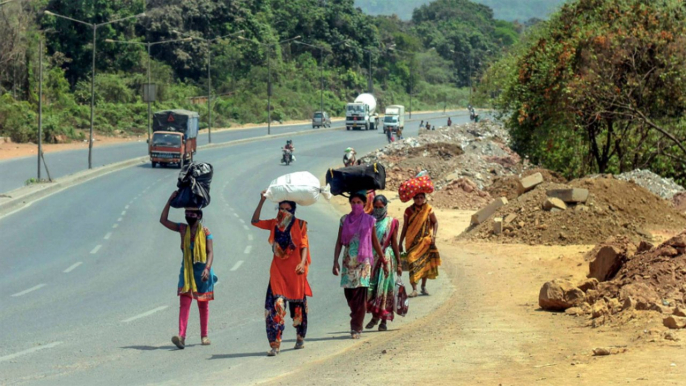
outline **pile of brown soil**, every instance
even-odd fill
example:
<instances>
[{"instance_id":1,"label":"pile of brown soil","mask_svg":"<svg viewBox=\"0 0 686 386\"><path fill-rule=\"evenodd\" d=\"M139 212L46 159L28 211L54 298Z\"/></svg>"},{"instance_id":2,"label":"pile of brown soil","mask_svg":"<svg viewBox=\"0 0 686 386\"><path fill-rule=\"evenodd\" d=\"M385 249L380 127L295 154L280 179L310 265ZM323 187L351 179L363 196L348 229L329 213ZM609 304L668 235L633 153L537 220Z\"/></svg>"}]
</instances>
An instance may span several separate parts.
<instances>
[{"instance_id":1,"label":"pile of brown soil","mask_svg":"<svg viewBox=\"0 0 686 386\"><path fill-rule=\"evenodd\" d=\"M516 217L506 224L504 232L499 235L493 235L493 221L489 220L467 230L459 237L471 240L486 240L507 243L522 243L534 245L552 245L595 244L613 236L627 236L634 240L651 239L650 231L657 230L674 231L686 228L686 217L673 208L670 203L658 197L636 184L609 178L575 180L565 185L553 183L543 183L533 190L512 201L507 205L497 210L493 217ZM546 189L586 188L591 193L585 205L569 206L566 211L553 212L543 211L542 206L546 199Z\"/></svg>"},{"instance_id":2,"label":"pile of brown soil","mask_svg":"<svg viewBox=\"0 0 686 386\"><path fill-rule=\"evenodd\" d=\"M676 194L672 199L672 202L674 206L679 212L684 213L686 212L686 192Z\"/></svg>"},{"instance_id":3,"label":"pile of brown soil","mask_svg":"<svg viewBox=\"0 0 686 386\"><path fill-rule=\"evenodd\" d=\"M456 158L464 153L458 145L450 143L430 143L425 145L413 148L399 150L385 157L383 164L389 165L386 171L386 189L391 190L397 190L402 182L414 177L424 169L436 184L445 179L446 176L454 172L456 168Z\"/></svg>"},{"instance_id":4,"label":"pile of brown soil","mask_svg":"<svg viewBox=\"0 0 686 386\"><path fill-rule=\"evenodd\" d=\"M490 195L486 192L479 190L477 185L472 181L466 178L461 178L452 181L442 189L436 192L432 196L431 203L434 207L444 209L473 210L479 209L489 203L492 199Z\"/></svg>"},{"instance_id":5,"label":"pile of brown soil","mask_svg":"<svg viewBox=\"0 0 686 386\"><path fill-rule=\"evenodd\" d=\"M541 173L545 182L560 183L566 183L567 181L564 177L556 172L541 168L536 168L523 171L520 176L514 175L495 178L490 186L485 187L485 190L493 197L505 197L509 200L512 200L518 197L518 182L520 178L526 177L537 173Z\"/></svg>"}]
</instances>

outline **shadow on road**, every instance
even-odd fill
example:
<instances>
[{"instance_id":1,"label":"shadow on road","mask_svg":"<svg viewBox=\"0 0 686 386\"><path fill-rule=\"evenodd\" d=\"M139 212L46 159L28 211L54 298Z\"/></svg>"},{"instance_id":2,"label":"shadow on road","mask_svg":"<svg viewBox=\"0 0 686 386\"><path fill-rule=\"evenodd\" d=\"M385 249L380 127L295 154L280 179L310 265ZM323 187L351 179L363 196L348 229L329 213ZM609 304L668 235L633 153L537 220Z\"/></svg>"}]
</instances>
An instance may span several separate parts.
<instances>
[{"instance_id":1,"label":"shadow on road","mask_svg":"<svg viewBox=\"0 0 686 386\"><path fill-rule=\"evenodd\" d=\"M120 347L123 349L132 349L142 351L164 350L175 351L173 350L178 350L177 347L171 345L169 346L130 346ZM191 347L191 345L189 345L185 347Z\"/></svg>"},{"instance_id":2,"label":"shadow on road","mask_svg":"<svg viewBox=\"0 0 686 386\"><path fill-rule=\"evenodd\" d=\"M216 354L211 357L207 360L224 359L240 358L249 357L259 357L266 356L267 351L266 348L264 352L246 353L224 354Z\"/></svg>"},{"instance_id":3,"label":"shadow on road","mask_svg":"<svg viewBox=\"0 0 686 386\"><path fill-rule=\"evenodd\" d=\"M309 342L325 341L338 340L349 340L351 339L348 332L348 335L342 336L331 337L313 338L306 338L305 341L306 343ZM289 343L289 342L293 343L297 340L293 339L286 339L281 341L284 343Z\"/></svg>"}]
</instances>

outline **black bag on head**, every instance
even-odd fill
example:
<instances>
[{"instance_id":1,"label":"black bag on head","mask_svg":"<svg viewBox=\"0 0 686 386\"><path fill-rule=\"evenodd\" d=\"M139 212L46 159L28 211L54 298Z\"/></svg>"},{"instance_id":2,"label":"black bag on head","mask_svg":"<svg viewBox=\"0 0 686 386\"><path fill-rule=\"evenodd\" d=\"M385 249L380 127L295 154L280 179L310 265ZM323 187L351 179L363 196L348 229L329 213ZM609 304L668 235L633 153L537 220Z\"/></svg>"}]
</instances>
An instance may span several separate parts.
<instances>
[{"instance_id":1,"label":"black bag on head","mask_svg":"<svg viewBox=\"0 0 686 386\"><path fill-rule=\"evenodd\" d=\"M346 167L337 170L331 169L327 172L326 179L326 183L330 185L332 194L337 195L364 190L374 190L385 189L386 175L384 166L377 163Z\"/></svg>"},{"instance_id":2,"label":"black bag on head","mask_svg":"<svg viewBox=\"0 0 686 386\"><path fill-rule=\"evenodd\" d=\"M191 162L185 166L179 174L177 185L179 189L179 193L171 203L171 206L175 208L184 208L188 207L203 208L209 205L211 200L210 195L210 186L213 174L213 168L211 164L202 162Z\"/></svg>"}]
</instances>

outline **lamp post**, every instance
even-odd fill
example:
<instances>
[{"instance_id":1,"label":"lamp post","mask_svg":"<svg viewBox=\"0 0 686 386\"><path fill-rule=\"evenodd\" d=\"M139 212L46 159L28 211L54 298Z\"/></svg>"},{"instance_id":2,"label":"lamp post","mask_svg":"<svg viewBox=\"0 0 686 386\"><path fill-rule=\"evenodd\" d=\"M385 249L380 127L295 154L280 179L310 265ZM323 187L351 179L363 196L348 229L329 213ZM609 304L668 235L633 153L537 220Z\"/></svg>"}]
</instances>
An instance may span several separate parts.
<instances>
[{"instance_id":1,"label":"lamp post","mask_svg":"<svg viewBox=\"0 0 686 386\"><path fill-rule=\"evenodd\" d=\"M143 13L102 23L90 23L75 19L45 10L44 14L64 19L91 27L93 32L92 63L91 96L90 122L89 139L88 168L92 169L92 150L93 140L94 118L94 94L95 72L96 44L97 30L99 27L127 20L147 16Z\"/></svg>"},{"instance_id":2,"label":"lamp post","mask_svg":"<svg viewBox=\"0 0 686 386\"><path fill-rule=\"evenodd\" d=\"M184 42L191 41L193 38L186 38L180 39L167 40L155 42L147 42L125 41L114 40L110 39L104 40L109 43L125 44L142 45L147 46L148 60L147 67L147 71L148 85L151 85L151 63L152 59L151 54L151 47L156 45L168 43L179 42ZM148 113L147 119L148 123L147 134L149 144L151 137L151 99L148 95L147 101Z\"/></svg>"},{"instance_id":3,"label":"lamp post","mask_svg":"<svg viewBox=\"0 0 686 386\"><path fill-rule=\"evenodd\" d=\"M301 41L295 40L294 43L306 46L320 50L320 111L324 113L323 102L324 80L323 74L324 62L324 47L306 43ZM331 45L332 47L346 42L346 40L341 41Z\"/></svg>"},{"instance_id":4,"label":"lamp post","mask_svg":"<svg viewBox=\"0 0 686 386\"><path fill-rule=\"evenodd\" d=\"M410 120L412 117L412 107L413 85L413 72L411 62L409 67L410 75L410 89L409 96L410 98L409 115ZM389 49L394 51L401 52L407 54L415 55L416 53L415 52L405 51L397 49L393 46L389 47Z\"/></svg>"},{"instance_id":5,"label":"lamp post","mask_svg":"<svg viewBox=\"0 0 686 386\"><path fill-rule=\"evenodd\" d=\"M208 44L207 53L207 65L208 87L207 94L208 102L208 142L211 143L211 130L212 126L211 113L211 89L211 44L216 41L225 38L237 36L242 34L245 30L241 30L234 33L210 39L201 38L197 37L191 38L193 39L203 41Z\"/></svg>"},{"instance_id":6,"label":"lamp post","mask_svg":"<svg viewBox=\"0 0 686 386\"><path fill-rule=\"evenodd\" d=\"M302 36L298 35L298 36L280 41L275 43L263 43L242 37L243 36L238 36L239 39L263 46L266 46L268 49L267 55L268 73L268 85L267 89L268 99L268 135L271 135L271 96L272 92L271 75L271 68L270 61L271 47L299 39Z\"/></svg>"}]
</instances>

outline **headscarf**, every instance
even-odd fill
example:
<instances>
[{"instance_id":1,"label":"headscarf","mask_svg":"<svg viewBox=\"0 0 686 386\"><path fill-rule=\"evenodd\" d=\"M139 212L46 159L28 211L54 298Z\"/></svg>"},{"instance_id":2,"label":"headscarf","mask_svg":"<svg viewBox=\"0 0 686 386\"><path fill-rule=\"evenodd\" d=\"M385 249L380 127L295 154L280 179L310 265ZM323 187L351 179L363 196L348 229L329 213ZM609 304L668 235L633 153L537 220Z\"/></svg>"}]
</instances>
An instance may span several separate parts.
<instances>
[{"instance_id":1,"label":"headscarf","mask_svg":"<svg viewBox=\"0 0 686 386\"><path fill-rule=\"evenodd\" d=\"M296 249L291 238L291 229L294 223L294 216L296 208L296 203L291 201L283 201L278 204L288 203L291 207L291 210L289 210L290 216L284 214L279 208L279 213L277 216L277 223L275 226L274 240L283 251L290 247Z\"/></svg>"},{"instance_id":2,"label":"headscarf","mask_svg":"<svg viewBox=\"0 0 686 386\"><path fill-rule=\"evenodd\" d=\"M377 221L377 222L383 220L387 215L387 208L388 202L387 198L383 195L376 195L373 201L373 205L378 201L379 201L385 206L382 208L378 208L374 206L373 206L373 210L372 214Z\"/></svg>"},{"instance_id":3,"label":"headscarf","mask_svg":"<svg viewBox=\"0 0 686 386\"><path fill-rule=\"evenodd\" d=\"M358 256L358 262L361 263L368 261L373 264L372 232L376 221L373 217L365 213L363 206L356 206L346 217L342 225L341 242L347 247L356 235L359 239ZM358 197L364 202L366 202L366 191L362 191L351 194L350 199Z\"/></svg>"}]
</instances>

